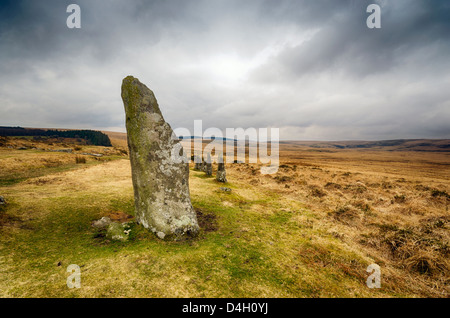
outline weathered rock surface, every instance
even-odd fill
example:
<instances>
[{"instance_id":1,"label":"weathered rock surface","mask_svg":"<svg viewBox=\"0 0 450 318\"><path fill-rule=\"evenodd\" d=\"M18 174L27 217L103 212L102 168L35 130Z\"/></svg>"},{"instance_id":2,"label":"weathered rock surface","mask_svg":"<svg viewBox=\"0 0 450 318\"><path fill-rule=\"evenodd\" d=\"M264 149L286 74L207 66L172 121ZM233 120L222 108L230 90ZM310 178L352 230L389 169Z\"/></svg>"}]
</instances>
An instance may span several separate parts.
<instances>
[{"instance_id":1,"label":"weathered rock surface","mask_svg":"<svg viewBox=\"0 0 450 318\"><path fill-rule=\"evenodd\" d=\"M194 166L194 170L201 170L201 163L200 159L201 161L200 157L196 156L194 156L194 161L195 165Z\"/></svg>"},{"instance_id":2,"label":"weathered rock surface","mask_svg":"<svg viewBox=\"0 0 450 318\"><path fill-rule=\"evenodd\" d=\"M197 235L199 230L196 214L191 204L189 189L189 167L187 163L174 160L172 155L173 151L178 152L182 149L181 145L170 126L164 119L153 92L136 78L129 76L122 81L122 94L126 115L127 134L135 199L136 221L145 227L151 229L160 239L183 239Z\"/></svg>"},{"instance_id":3,"label":"weathered rock surface","mask_svg":"<svg viewBox=\"0 0 450 318\"><path fill-rule=\"evenodd\" d=\"M224 165L224 163L219 163L218 165L218 169L216 173L216 180L220 182L226 183L227 181L226 177L226 173Z\"/></svg>"},{"instance_id":4,"label":"weathered rock surface","mask_svg":"<svg viewBox=\"0 0 450 318\"><path fill-rule=\"evenodd\" d=\"M109 224L107 231L106 238L113 240L120 241L124 242L128 240L130 229L129 225L126 223L116 223L114 222Z\"/></svg>"},{"instance_id":5,"label":"weathered rock surface","mask_svg":"<svg viewBox=\"0 0 450 318\"><path fill-rule=\"evenodd\" d=\"M207 157L206 166L206 171L205 169L206 175L211 176L212 174L212 163L210 154L208 153Z\"/></svg>"},{"instance_id":6,"label":"weathered rock surface","mask_svg":"<svg viewBox=\"0 0 450 318\"><path fill-rule=\"evenodd\" d=\"M102 218L91 223L94 228L99 228L99 229L108 227L112 222L112 220L108 217L102 217Z\"/></svg>"},{"instance_id":7,"label":"weathered rock surface","mask_svg":"<svg viewBox=\"0 0 450 318\"><path fill-rule=\"evenodd\" d=\"M205 162L202 158L202 162L200 166L201 170L201 171L206 172L207 165L206 160Z\"/></svg>"}]
</instances>

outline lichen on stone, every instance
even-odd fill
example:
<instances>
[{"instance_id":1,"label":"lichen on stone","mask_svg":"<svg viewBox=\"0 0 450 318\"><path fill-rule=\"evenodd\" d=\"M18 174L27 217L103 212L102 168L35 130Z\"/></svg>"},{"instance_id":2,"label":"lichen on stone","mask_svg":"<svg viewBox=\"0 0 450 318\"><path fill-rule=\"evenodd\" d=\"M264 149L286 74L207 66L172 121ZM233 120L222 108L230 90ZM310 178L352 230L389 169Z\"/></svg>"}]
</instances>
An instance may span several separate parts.
<instances>
[{"instance_id":1,"label":"lichen on stone","mask_svg":"<svg viewBox=\"0 0 450 318\"><path fill-rule=\"evenodd\" d=\"M174 150L179 151L180 144L169 124L165 121L153 92L133 76L128 76L122 81L122 97L125 108L129 150L135 199L136 221L145 227L151 229L160 239L174 239L178 240L197 235L199 228L195 212L191 204L189 189L189 170L187 161L180 162L173 160L172 154Z\"/></svg>"}]
</instances>

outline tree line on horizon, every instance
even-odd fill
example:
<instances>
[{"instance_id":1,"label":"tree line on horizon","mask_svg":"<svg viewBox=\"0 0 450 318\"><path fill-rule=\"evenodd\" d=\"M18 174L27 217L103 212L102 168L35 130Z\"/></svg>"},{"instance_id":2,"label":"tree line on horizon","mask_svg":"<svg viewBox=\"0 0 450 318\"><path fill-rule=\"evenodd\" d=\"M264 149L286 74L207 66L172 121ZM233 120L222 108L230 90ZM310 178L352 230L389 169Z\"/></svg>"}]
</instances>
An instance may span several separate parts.
<instances>
[{"instance_id":1,"label":"tree line on horizon","mask_svg":"<svg viewBox=\"0 0 450 318\"><path fill-rule=\"evenodd\" d=\"M30 128L16 127L10 127L0 126L0 136L31 136L48 137L52 137L59 138L57 137L69 138L84 139L90 144L100 146L104 146L108 147L112 146L111 142L108 136L102 132L93 130L67 130L45 129Z\"/></svg>"}]
</instances>

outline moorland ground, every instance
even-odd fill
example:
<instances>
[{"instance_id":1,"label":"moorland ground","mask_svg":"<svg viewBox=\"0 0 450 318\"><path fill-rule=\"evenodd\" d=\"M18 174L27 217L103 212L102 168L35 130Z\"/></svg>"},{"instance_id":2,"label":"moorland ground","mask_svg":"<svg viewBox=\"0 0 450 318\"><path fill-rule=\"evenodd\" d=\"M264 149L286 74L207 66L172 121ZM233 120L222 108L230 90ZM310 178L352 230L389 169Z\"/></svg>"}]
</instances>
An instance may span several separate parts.
<instances>
[{"instance_id":1,"label":"moorland ground","mask_svg":"<svg viewBox=\"0 0 450 318\"><path fill-rule=\"evenodd\" d=\"M114 147L88 146L69 139L0 138L0 193L8 204L0 206L0 297L448 297L450 291L449 252L450 152L432 149L381 147L340 149L327 144L282 143L280 150L280 168L276 174L260 175L260 165L243 163L226 164L228 182L225 186L191 166L190 181L191 198L201 227L200 236L190 242L164 242L134 223L127 242L107 241L104 231L93 228L90 223L106 215L117 221L132 221L134 213L130 163L126 154L126 139L123 134L109 134ZM381 289L371 289L366 286L367 268L373 262L381 267ZM71 263L81 266L81 289L69 289L66 284L67 268ZM230 188L231 192L220 191L223 186ZM55 151L72 148L72 152Z\"/></svg>"}]
</instances>

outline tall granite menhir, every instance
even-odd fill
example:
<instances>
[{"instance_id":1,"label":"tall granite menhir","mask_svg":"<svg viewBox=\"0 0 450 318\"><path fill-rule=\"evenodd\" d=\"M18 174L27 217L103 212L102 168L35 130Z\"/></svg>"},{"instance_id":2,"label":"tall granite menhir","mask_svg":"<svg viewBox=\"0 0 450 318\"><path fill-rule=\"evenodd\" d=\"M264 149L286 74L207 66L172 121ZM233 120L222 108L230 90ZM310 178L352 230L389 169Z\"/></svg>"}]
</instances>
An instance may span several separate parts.
<instances>
[{"instance_id":1,"label":"tall granite menhir","mask_svg":"<svg viewBox=\"0 0 450 318\"><path fill-rule=\"evenodd\" d=\"M125 109L127 134L133 181L136 215L136 221L143 226L152 230L160 239L173 239L177 240L197 236L199 229L196 214L191 204L189 189L189 167L187 163L172 161L172 150L180 146L179 142L170 126L164 119L153 92L136 78L129 76L123 80L121 93Z\"/></svg>"}]
</instances>

